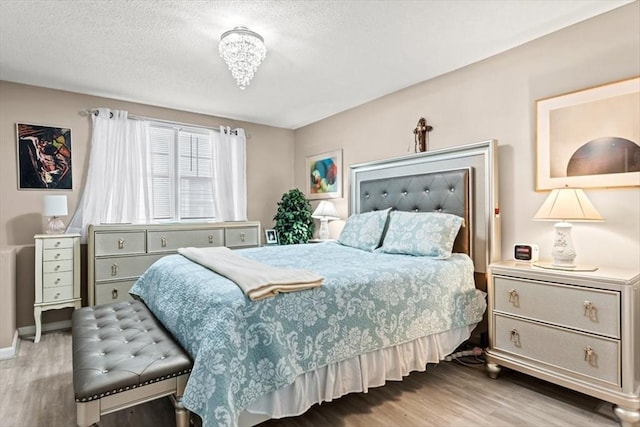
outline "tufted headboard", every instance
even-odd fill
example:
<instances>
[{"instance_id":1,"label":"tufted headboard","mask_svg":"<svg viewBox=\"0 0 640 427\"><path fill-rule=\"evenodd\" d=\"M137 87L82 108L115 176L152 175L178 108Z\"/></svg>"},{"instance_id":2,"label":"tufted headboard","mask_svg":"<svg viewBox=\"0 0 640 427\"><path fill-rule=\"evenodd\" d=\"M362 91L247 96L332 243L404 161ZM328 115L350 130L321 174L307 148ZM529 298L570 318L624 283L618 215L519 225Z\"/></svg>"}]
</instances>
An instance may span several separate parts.
<instances>
[{"instance_id":1,"label":"tufted headboard","mask_svg":"<svg viewBox=\"0 0 640 427\"><path fill-rule=\"evenodd\" d=\"M497 141L489 141L414 154L397 158L354 165L350 166L350 189L349 210L351 214L392 207L404 211L442 211L462 216L465 220L465 226L459 234L453 251L468 253L474 262L476 273L485 274L490 263L500 259L500 228L498 198L497 155Z\"/></svg>"},{"instance_id":2,"label":"tufted headboard","mask_svg":"<svg viewBox=\"0 0 640 427\"><path fill-rule=\"evenodd\" d=\"M441 212L453 214L464 218L464 223L459 232L455 242L453 251L465 253L471 256L470 229L473 223L470 217L469 201L473 199L471 193L473 187L468 184L472 174L472 168L385 178L360 181L359 196L360 213L390 208L402 211L419 212Z\"/></svg>"}]
</instances>

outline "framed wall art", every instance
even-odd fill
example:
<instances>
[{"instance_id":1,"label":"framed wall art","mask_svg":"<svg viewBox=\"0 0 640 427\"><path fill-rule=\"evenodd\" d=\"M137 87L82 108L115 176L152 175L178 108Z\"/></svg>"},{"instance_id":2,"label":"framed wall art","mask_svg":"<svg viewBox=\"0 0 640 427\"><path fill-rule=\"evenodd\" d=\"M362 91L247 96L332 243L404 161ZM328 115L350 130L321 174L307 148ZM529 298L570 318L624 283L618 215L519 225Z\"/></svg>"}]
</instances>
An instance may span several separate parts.
<instances>
[{"instance_id":1,"label":"framed wall art","mask_svg":"<svg viewBox=\"0 0 640 427\"><path fill-rule=\"evenodd\" d=\"M342 149L307 157L306 160L306 195L308 199L318 199L337 198L342 197Z\"/></svg>"},{"instance_id":2,"label":"framed wall art","mask_svg":"<svg viewBox=\"0 0 640 427\"><path fill-rule=\"evenodd\" d=\"M40 125L16 123L17 141L18 171L18 189L53 189L72 190L72 182L71 129L67 128Z\"/></svg>"},{"instance_id":3,"label":"framed wall art","mask_svg":"<svg viewBox=\"0 0 640 427\"><path fill-rule=\"evenodd\" d=\"M640 186L640 77L639 77L536 101L537 132L536 159L536 191L565 187L595 188Z\"/></svg>"}]
</instances>

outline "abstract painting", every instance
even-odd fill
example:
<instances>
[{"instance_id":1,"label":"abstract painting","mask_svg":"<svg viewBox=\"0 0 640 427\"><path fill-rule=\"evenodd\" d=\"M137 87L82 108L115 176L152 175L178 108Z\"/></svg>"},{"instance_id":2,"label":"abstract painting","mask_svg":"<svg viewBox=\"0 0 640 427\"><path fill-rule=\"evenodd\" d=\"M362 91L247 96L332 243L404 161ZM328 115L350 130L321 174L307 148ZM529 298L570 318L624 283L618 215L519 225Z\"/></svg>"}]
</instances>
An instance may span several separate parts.
<instances>
[{"instance_id":1,"label":"abstract painting","mask_svg":"<svg viewBox=\"0 0 640 427\"><path fill-rule=\"evenodd\" d=\"M338 198L342 196L342 149L311 156L306 158L306 194L308 199L317 199Z\"/></svg>"},{"instance_id":2,"label":"abstract painting","mask_svg":"<svg viewBox=\"0 0 640 427\"><path fill-rule=\"evenodd\" d=\"M17 123L18 185L20 189L61 189L68 190L72 189L71 140L71 129L40 125Z\"/></svg>"}]
</instances>

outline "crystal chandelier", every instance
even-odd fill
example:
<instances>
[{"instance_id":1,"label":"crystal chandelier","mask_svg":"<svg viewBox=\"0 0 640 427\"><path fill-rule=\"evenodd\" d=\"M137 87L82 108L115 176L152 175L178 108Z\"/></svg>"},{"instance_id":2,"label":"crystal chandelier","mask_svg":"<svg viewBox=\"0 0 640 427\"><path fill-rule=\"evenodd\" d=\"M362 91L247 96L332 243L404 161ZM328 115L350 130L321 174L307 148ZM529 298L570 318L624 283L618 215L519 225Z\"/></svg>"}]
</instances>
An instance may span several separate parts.
<instances>
[{"instance_id":1,"label":"crystal chandelier","mask_svg":"<svg viewBox=\"0 0 640 427\"><path fill-rule=\"evenodd\" d=\"M264 44L264 39L258 34L241 25L231 30L225 32L220 36L219 51L220 55L226 63L238 85L243 90L249 85L258 67L264 59L266 55L266 48Z\"/></svg>"}]
</instances>

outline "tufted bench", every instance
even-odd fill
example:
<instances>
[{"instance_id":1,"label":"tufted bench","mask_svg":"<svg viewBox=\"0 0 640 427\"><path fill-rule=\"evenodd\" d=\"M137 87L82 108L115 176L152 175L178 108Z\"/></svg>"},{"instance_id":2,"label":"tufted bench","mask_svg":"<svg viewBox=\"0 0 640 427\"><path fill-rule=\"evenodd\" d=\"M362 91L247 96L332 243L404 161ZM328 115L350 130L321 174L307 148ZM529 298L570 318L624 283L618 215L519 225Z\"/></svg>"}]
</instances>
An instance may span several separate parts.
<instances>
[{"instance_id":1,"label":"tufted bench","mask_svg":"<svg viewBox=\"0 0 640 427\"><path fill-rule=\"evenodd\" d=\"M187 427L189 423L189 412L179 403L193 364L190 358L141 301L129 301L82 308L74 311L72 319L73 357L73 382L76 404L78 426L90 426L100 421L100 416L165 396L171 396L175 407L177 427Z\"/></svg>"}]
</instances>

